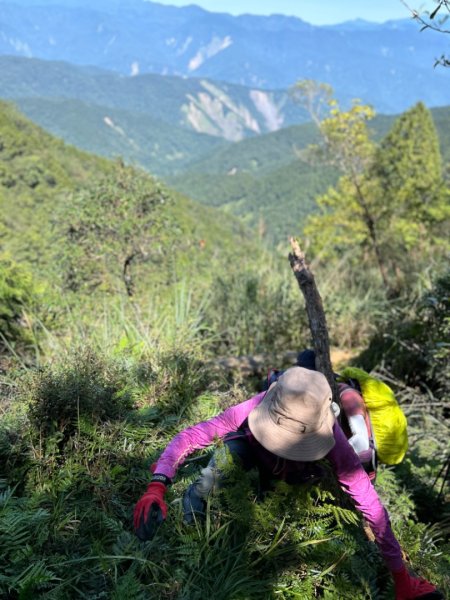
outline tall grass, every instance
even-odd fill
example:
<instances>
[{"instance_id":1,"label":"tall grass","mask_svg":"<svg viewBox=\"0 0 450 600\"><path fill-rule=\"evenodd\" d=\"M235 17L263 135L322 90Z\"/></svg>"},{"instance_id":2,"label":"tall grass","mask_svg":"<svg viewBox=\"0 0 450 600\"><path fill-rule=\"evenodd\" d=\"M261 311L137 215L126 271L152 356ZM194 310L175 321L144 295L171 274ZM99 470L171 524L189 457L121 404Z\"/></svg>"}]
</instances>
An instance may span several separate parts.
<instances>
[{"instance_id":1,"label":"tall grass","mask_svg":"<svg viewBox=\"0 0 450 600\"><path fill-rule=\"evenodd\" d=\"M194 302L192 290L185 281L173 287L169 297L152 296L139 302L135 302L125 297L106 297L102 299L86 300L82 303L66 302L59 306L56 321L52 326L40 320L38 313L32 316L33 323L39 327L39 337L35 337L34 351L35 363L41 365L53 357L70 354L74 348L88 347L108 355L125 352L136 358L155 355L178 348L189 349L194 353L200 353L211 341L213 334L205 324L204 315L208 301L207 295L201 302Z\"/></svg>"}]
</instances>

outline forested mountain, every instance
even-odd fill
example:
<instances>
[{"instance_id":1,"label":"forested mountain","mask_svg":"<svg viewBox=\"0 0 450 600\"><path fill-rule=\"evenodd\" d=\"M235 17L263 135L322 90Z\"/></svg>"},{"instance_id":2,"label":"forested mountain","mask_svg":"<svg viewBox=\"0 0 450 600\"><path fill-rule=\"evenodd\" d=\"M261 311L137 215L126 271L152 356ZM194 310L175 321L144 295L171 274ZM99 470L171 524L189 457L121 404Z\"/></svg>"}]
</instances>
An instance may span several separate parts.
<instances>
[{"instance_id":1,"label":"forested mountain","mask_svg":"<svg viewBox=\"0 0 450 600\"><path fill-rule=\"evenodd\" d=\"M3 98L13 99L59 100L64 99L79 100L90 105L95 105L108 116L106 109L119 109L143 115L166 124L235 141L247 136L277 130L283 126L307 120L306 112L291 101L286 91L268 91L236 85L213 82L205 79L147 75L131 77L97 69L76 67L66 63L0 56L0 93ZM58 109L56 105L54 117L58 120Z\"/></svg>"},{"instance_id":2,"label":"forested mountain","mask_svg":"<svg viewBox=\"0 0 450 600\"><path fill-rule=\"evenodd\" d=\"M299 155L309 144L319 141L317 129L311 124L291 126L265 135L254 135L237 143L226 142L218 136L232 133L238 137L249 133L246 123L257 122L246 119L252 108L244 108L246 87L225 86L221 91L207 82L149 75L135 78L126 78L110 73L78 68L62 63L0 57L2 88L3 95L20 96L14 100L27 115L46 129L81 148L108 157L122 156L126 162L139 165L151 173L167 180L174 188L204 204L221 207L258 229L270 242L283 240L300 227L315 206L315 198L336 181L337 174L323 165L312 165L299 159ZM431 109L440 138L443 161L449 160L449 108ZM188 102L195 92L206 110L196 127L210 132L217 126L216 135L201 134L190 130L190 121L185 119ZM396 117L378 115L370 125L374 138L379 140L389 129ZM304 118L302 108L291 103L290 108L284 103L286 119ZM206 87L217 95L218 112L206 114L211 101L205 101ZM225 88L233 93L235 100L225 99ZM164 102L167 95L172 102Z\"/></svg>"},{"instance_id":3,"label":"forested mountain","mask_svg":"<svg viewBox=\"0 0 450 600\"><path fill-rule=\"evenodd\" d=\"M208 205L221 206L229 214L238 215L251 226L259 228L270 242L286 241L294 230L301 230L308 216L317 209L316 199L338 180L338 172L325 164L306 160L304 152L309 144L316 144L321 140L317 128L310 123L286 128L277 132L242 141L229 147L220 147L208 156L187 168L182 174L166 178L172 186L193 198ZM439 137L443 164L450 164L450 107L431 110ZM379 142L393 125L397 117L380 115L371 120L370 128L373 139Z\"/></svg>"},{"instance_id":4,"label":"forested mountain","mask_svg":"<svg viewBox=\"0 0 450 600\"><path fill-rule=\"evenodd\" d=\"M225 14L210 13L195 6L180 8L140 0L107 3L102 1L88 3L84 1L36 2L30 0L2 1L0 21L0 54L68 61L80 65L94 65L128 75L148 73L201 77L265 89L285 89L300 79L311 78L330 83L335 89L338 99L346 102L355 96L374 105L378 112L397 113L420 99L430 106L444 105L449 103L449 74L444 70L432 69L433 61L442 54L442 40L428 32L420 33L416 24L408 20L377 24L360 22L328 27L313 26L297 18L275 15L266 18L247 15L235 17ZM361 67L362 62L371 68Z\"/></svg>"}]
</instances>

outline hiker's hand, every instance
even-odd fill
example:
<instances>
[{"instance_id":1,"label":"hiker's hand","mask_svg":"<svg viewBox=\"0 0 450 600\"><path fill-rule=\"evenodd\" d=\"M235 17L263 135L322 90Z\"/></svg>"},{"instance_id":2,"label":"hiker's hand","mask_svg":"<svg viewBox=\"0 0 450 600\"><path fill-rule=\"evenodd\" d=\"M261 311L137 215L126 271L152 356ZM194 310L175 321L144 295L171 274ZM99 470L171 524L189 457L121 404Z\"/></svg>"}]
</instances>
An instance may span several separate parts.
<instances>
[{"instance_id":1,"label":"hiker's hand","mask_svg":"<svg viewBox=\"0 0 450 600\"><path fill-rule=\"evenodd\" d=\"M134 528L139 539L143 541L151 540L154 536L158 528L166 518L167 514L167 506L163 499L167 489L166 485L160 481L153 481L148 485L147 490L137 503L134 510Z\"/></svg>"},{"instance_id":2,"label":"hiker's hand","mask_svg":"<svg viewBox=\"0 0 450 600\"><path fill-rule=\"evenodd\" d=\"M395 585L395 600L412 600L424 597L428 594L438 593L435 586L424 579L415 577L409 574L409 573L404 565L400 571L393 571L392 573ZM440 596L436 596L437 599Z\"/></svg>"}]
</instances>

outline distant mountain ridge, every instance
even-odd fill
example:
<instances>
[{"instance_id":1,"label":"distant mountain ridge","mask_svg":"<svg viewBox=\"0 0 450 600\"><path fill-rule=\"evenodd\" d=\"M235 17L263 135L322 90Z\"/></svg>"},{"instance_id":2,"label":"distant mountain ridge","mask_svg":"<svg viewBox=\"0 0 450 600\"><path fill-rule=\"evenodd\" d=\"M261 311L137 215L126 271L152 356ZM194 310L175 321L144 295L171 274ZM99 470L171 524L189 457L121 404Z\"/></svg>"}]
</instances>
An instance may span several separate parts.
<instances>
[{"instance_id":1,"label":"distant mountain ridge","mask_svg":"<svg viewBox=\"0 0 450 600\"><path fill-rule=\"evenodd\" d=\"M108 2L104 0L83 1L15 0L15 2L0 2L0 54L68 61L75 64L97 66L127 75L149 73L205 78L263 89L285 89L301 78L312 78L329 83L335 88L337 97L344 102L356 97L373 104L378 112L398 113L420 99L430 106L447 105L450 101L450 73L444 69L433 69L434 59L445 51L446 38L429 31L420 33L417 25L409 20L374 24L359 21L324 27L313 26L297 18L278 15L266 17L247 15L236 17L226 14L211 13L193 5L180 8L139 0Z\"/></svg>"},{"instance_id":2,"label":"distant mountain ridge","mask_svg":"<svg viewBox=\"0 0 450 600\"><path fill-rule=\"evenodd\" d=\"M149 74L132 77L127 77L121 74L90 67L81 67L62 62L7 56L0 56L0 96L7 99L36 98L81 100L86 103L144 114L155 120L160 120L175 127L182 127L198 133L203 133L233 141L237 141L249 135L255 135L279 129L284 126L307 120L306 112L290 100L287 91L271 91L217 82L205 79L187 78Z\"/></svg>"}]
</instances>

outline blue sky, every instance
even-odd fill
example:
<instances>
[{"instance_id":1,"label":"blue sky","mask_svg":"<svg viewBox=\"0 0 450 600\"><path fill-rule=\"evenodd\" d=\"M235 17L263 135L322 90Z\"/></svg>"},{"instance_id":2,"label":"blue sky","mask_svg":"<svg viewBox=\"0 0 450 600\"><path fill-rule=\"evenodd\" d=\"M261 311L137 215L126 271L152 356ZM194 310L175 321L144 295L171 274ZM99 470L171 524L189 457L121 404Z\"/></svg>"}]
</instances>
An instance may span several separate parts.
<instances>
[{"instance_id":1,"label":"blue sky","mask_svg":"<svg viewBox=\"0 0 450 600\"><path fill-rule=\"evenodd\" d=\"M410 13L400 0L190 0L154 0L158 3L179 6L184 6L190 4L196 4L212 12L227 12L235 15L246 13L264 15L276 13L297 16L310 23L317 24L331 24L359 18L371 21L380 22L392 19L410 18ZM415 8L420 8L424 5L432 6L433 2L421 0L410 0L409 5Z\"/></svg>"}]
</instances>

